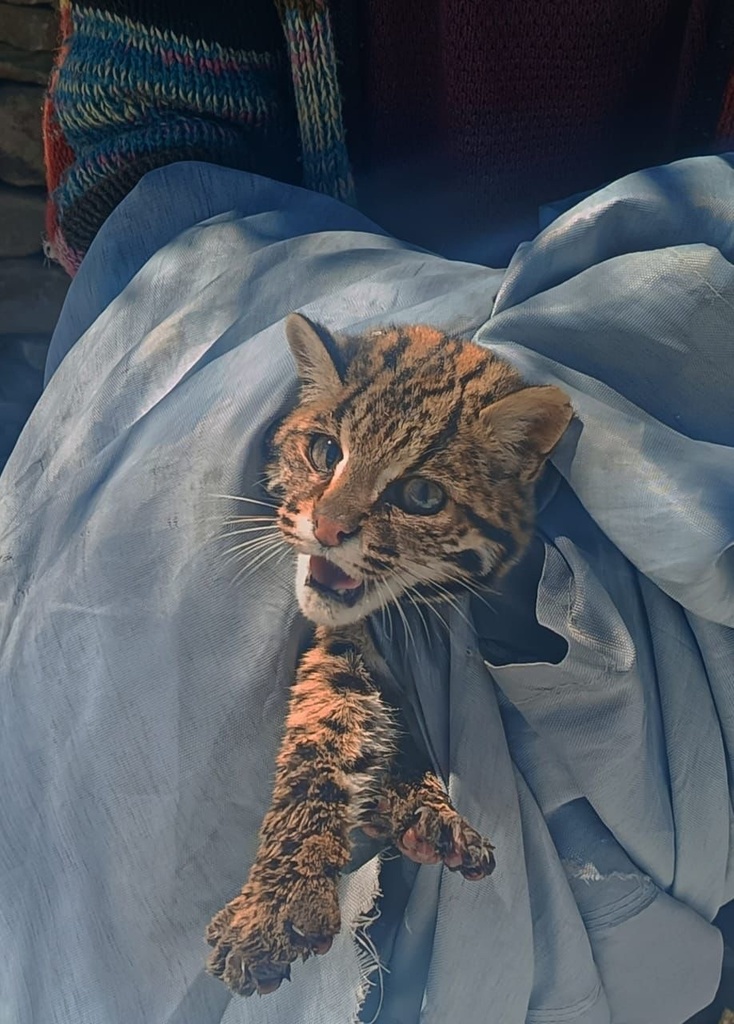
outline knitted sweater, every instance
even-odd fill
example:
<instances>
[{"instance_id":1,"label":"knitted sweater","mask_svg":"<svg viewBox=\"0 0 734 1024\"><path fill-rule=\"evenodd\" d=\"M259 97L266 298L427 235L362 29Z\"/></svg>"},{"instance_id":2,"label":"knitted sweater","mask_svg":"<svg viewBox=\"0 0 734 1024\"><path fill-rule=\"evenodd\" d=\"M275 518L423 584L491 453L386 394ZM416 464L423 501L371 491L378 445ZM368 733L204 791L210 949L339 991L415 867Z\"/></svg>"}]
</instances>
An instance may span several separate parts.
<instances>
[{"instance_id":1,"label":"knitted sweater","mask_svg":"<svg viewBox=\"0 0 734 1024\"><path fill-rule=\"evenodd\" d=\"M491 0L338 0L251 0L239 15L221 0L200 4L188 0L61 0L61 43L45 110L46 158L50 201L47 225L49 253L74 272L104 219L147 170L180 159L203 159L293 181L352 202L354 197L349 158L356 172L358 205L394 233L431 247L454 232L492 231L546 201L600 185L627 171L727 144L734 136L734 5L728 0L531 0L517 5Z\"/></svg>"},{"instance_id":2,"label":"knitted sweater","mask_svg":"<svg viewBox=\"0 0 734 1024\"><path fill-rule=\"evenodd\" d=\"M398 234L429 245L437 229L444 233L452 219L463 229L478 221L487 227L543 203L595 187L633 170L725 146L734 139L734 9L731 0L527 0L520 4L492 0L342 0L333 7L344 86L347 138L364 209Z\"/></svg>"}]
</instances>

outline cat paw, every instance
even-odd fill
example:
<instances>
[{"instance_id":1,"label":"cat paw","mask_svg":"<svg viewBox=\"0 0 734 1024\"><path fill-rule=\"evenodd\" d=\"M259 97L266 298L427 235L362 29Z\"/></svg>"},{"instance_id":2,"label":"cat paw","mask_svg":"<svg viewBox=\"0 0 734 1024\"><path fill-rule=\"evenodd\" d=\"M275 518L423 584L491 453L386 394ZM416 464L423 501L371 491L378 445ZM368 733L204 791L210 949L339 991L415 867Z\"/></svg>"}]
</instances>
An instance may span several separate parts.
<instances>
[{"instance_id":1,"label":"cat paw","mask_svg":"<svg viewBox=\"0 0 734 1024\"><path fill-rule=\"evenodd\" d=\"M423 806L417 809L410 824L396 839L397 848L408 858L420 864L431 864L442 863L449 871L459 871L467 880L479 880L491 874L495 866L494 847L449 806L440 808Z\"/></svg>"},{"instance_id":2,"label":"cat paw","mask_svg":"<svg viewBox=\"0 0 734 1024\"><path fill-rule=\"evenodd\" d=\"M267 899L266 894L249 885L214 917L208 926L206 937L213 949L206 968L236 993L245 996L256 993L263 995L276 991L284 980L290 980L291 964L298 958L305 960L312 954L327 953L340 927L340 916L336 885L326 878L302 878L289 885L284 898Z\"/></svg>"}]
</instances>

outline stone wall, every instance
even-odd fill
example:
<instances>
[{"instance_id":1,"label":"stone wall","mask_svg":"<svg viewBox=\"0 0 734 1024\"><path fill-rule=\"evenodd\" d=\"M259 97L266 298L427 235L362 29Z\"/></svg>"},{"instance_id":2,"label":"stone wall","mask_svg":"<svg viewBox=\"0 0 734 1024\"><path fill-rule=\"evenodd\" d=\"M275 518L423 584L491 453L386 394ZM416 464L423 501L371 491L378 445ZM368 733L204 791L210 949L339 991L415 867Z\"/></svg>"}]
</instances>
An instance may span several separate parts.
<instances>
[{"instance_id":1,"label":"stone wall","mask_svg":"<svg viewBox=\"0 0 734 1024\"><path fill-rule=\"evenodd\" d=\"M45 352L69 283L65 273L45 260L42 250L45 214L45 197L41 126L43 97L57 40L57 14L51 3L34 0L0 0L0 469L41 389Z\"/></svg>"},{"instance_id":2,"label":"stone wall","mask_svg":"<svg viewBox=\"0 0 734 1024\"><path fill-rule=\"evenodd\" d=\"M57 14L50 5L27 0L8 2L0 0L0 258L24 257L41 251L44 220L44 174L41 135L41 118L44 90L50 71L57 34Z\"/></svg>"},{"instance_id":3,"label":"stone wall","mask_svg":"<svg viewBox=\"0 0 734 1024\"><path fill-rule=\"evenodd\" d=\"M65 274L50 272L42 277L33 277L34 269L44 265L42 254L45 214L45 182L42 142L42 112L44 93L51 69L58 28L57 12L48 0L0 0L0 333L52 331L66 286Z\"/></svg>"}]
</instances>

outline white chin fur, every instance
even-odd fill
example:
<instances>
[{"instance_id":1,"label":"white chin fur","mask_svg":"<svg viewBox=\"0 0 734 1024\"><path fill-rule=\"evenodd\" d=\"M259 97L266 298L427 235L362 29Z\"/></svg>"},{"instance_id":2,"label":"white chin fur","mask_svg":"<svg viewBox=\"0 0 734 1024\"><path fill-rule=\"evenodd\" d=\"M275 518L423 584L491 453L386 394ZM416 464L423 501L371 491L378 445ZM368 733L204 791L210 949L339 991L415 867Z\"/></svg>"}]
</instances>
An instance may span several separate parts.
<instances>
[{"instance_id":1,"label":"white chin fur","mask_svg":"<svg viewBox=\"0 0 734 1024\"><path fill-rule=\"evenodd\" d=\"M296 596L301 610L305 617L317 625L334 627L356 623L380 608L380 601L372 591L366 590L362 597L355 605L350 607L331 600L326 596L307 586L306 581L309 574L309 555L299 553L297 560L295 583Z\"/></svg>"}]
</instances>

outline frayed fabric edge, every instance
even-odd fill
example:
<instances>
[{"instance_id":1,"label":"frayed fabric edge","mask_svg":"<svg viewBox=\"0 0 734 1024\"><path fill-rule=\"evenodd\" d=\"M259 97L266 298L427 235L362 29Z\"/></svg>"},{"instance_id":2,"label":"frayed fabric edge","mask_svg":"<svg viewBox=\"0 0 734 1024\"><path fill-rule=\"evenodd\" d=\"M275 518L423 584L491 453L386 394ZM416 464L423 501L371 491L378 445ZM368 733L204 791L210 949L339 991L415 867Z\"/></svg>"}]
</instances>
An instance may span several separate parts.
<instances>
[{"instance_id":1,"label":"frayed fabric edge","mask_svg":"<svg viewBox=\"0 0 734 1024\"><path fill-rule=\"evenodd\" d=\"M353 875L345 876L340 885L340 901L342 909L342 925L351 935L351 947L359 972L359 982L355 992L356 1003L349 1018L349 1024L360 1024L360 1014L368 995L376 983L381 987L386 969L380 960L378 951L369 934L369 928L380 916L378 901L381 895L380 878L381 856L376 856L366 863ZM357 876L366 875L357 892ZM375 1019L367 1024L375 1024L382 1002L381 997Z\"/></svg>"}]
</instances>

